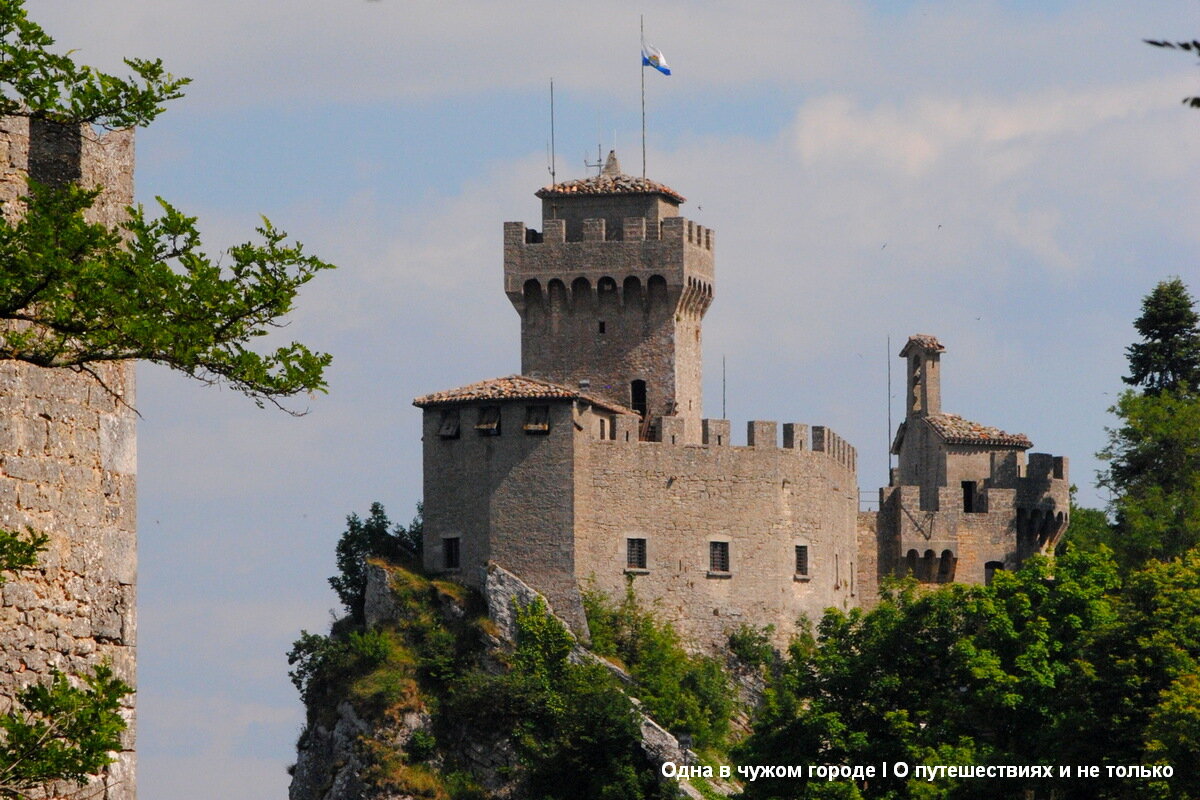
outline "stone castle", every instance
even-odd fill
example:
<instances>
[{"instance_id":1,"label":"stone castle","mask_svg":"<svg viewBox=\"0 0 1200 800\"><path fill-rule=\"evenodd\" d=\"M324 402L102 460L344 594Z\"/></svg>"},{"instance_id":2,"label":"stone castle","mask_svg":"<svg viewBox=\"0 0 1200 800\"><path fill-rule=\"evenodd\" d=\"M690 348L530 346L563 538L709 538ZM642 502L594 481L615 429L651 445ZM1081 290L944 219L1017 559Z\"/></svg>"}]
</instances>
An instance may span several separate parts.
<instances>
[{"instance_id":1,"label":"stone castle","mask_svg":"<svg viewBox=\"0 0 1200 800\"><path fill-rule=\"evenodd\" d=\"M97 665L108 662L123 681L135 686L136 620L136 453L133 363L104 364L93 367L108 389L91 376L64 369L46 369L0 359L0 530L45 532L51 538L35 569L11 575L0 589L0 712L8 709L16 692L33 683L46 682L54 671L74 676L88 674ZM46 185L73 183L104 189L87 215L90 221L116 226L133 199L133 138L131 130L97 134L91 126L66 126L30 118L0 117L0 200L6 220L13 221L29 178ZM104 800L134 800L134 698L129 696L124 710L129 724L117 761L81 794ZM74 797L79 791L73 783L62 790Z\"/></svg>"},{"instance_id":2,"label":"stone castle","mask_svg":"<svg viewBox=\"0 0 1200 800\"><path fill-rule=\"evenodd\" d=\"M901 350L907 373L906 414L891 449L898 458L876 511L860 512L855 448L825 426L749 421L744 446L733 445L730 420L704 418L701 400L702 320L714 297L714 232L678 215L684 197L663 184L623 174L613 153L599 175L541 188L542 231L512 221L504 224L504 285L521 321L521 373L419 397L413 403L423 409L424 561L427 569L479 587L489 561L508 569L545 595L562 618L586 635L580 588L589 585L620 595L630 581L637 595L699 646L719 646L739 625L772 626L782 642L802 615L817 620L827 607L869 606L875 601L881 576L910 573L923 583L986 582L997 569L1011 569L1030 554L1051 551L1068 525L1067 459L1027 452L1030 440L941 411L940 344L933 336L914 335Z\"/></svg>"}]
</instances>

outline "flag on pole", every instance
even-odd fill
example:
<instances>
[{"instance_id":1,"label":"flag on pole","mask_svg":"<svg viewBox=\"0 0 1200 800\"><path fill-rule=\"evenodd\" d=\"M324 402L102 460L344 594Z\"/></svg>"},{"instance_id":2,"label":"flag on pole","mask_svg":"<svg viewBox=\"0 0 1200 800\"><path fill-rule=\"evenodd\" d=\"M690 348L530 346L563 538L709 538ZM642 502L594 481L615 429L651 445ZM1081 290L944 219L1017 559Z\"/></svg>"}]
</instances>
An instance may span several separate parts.
<instances>
[{"instance_id":1,"label":"flag on pole","mask_svg":"<svg viewBox=\"0 0 1200 800\"><path fill-rule=\"evenodd\" d=\"M642 44L642 65L652 67L664 75L671 76L671 70L660 50L648 44L643 39Z\"/></svg>"}]
</instances>

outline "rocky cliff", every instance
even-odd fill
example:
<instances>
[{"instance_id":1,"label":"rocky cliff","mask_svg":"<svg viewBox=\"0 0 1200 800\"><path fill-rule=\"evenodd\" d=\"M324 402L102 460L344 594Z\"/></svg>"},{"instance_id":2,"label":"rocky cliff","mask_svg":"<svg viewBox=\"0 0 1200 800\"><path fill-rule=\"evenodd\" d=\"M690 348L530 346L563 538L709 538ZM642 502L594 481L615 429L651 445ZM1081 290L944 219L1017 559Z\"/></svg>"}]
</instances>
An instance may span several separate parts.
<instances>
[{"instance_id":1,"label":"rocky cliff","mask_svg":"<svg viewBox=\"0 0 1200 800\"><path fill-rule=\"evenodd\" d=\"M614 797L704 797L700 790L686 782L664 781L659 768L663 762L695 763L697 758L620 691L633 683L626 671L586 650L556 619L542 597L510 573L492 564L488 569L483 598L468 592L457 584L428 580L410 570L376 561L368 567L364 628L354 631L343 621L334 626L328 652L315 645L316 656L296 663L309 666L303 688L308 704L308 723L299 741L289 800L404 800L408 798L516 798L530 796L531 787L557 769L565 780L579 780L579 773L594 769L593 787L613 785ZM547 726L558 680L570 685L571 676L585 676L584 706L564 710L568 716ZM571 744L553 746L556 728L581 720L582 739L595 735L601 747L590 753ZM631 732L627 748L617 739L599 740L610 727ZM529 630L541 631L542 651L531 650L524 638L537 638ZM708 796L731 793L733 786L705 787ZM532 620L531 609L545 609L549 622ZM602 759L622 759L617 769Z\"/></svg>"}]
</instances>

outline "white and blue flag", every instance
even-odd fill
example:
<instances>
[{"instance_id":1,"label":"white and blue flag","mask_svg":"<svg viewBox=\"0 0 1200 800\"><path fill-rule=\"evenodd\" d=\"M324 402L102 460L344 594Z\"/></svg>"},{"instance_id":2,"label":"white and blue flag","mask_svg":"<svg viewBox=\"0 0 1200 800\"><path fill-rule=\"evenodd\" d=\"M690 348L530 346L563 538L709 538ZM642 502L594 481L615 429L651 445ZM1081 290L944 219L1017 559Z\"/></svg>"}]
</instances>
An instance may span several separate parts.
<instances>
[{"instance_id":1,"label":"white and blue flag","mask_svg":"<svg viewBox=\"0 0 1200 800\"><path fill-rule=\"evenodd\" d=\"M671 70L662 52L656 48L642 41L642 65L652 67L661 73L668 76L671 75Z\"/></svg>"}]
</instances>

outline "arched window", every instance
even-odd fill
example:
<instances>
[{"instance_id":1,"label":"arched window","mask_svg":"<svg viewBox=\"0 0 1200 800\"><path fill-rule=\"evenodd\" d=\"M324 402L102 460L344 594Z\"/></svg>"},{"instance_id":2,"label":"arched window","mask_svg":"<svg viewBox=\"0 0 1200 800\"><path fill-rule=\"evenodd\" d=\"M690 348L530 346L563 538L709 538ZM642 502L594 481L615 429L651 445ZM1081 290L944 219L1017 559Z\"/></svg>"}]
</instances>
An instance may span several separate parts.
<instances>
[{"instance_id":1,"label":"arched window","mask_svg":"<svg viewBox=\"0 0 1200 800\"><path fill-rule=\"evenodd\" d=\"M638 379L631 382L630 387L630 407L642 416L646 416L647 412L647 392L646 381Z\"/></svg>"},{"instance_id":2,"label":"arched window","mask_svg":"<svg viewBox=\"0 0 1200 800\"><path fill-rule=\"evenodd\" d=\"M956 560L951 550L947 549L941 553L938 567L937 580L938 583L951 583L954 579Z\"/></svg>"},{"instance_id":3,"label":"arched window","mask_svg":"<svg viewBox=\"0 0 1200 800\"><path fill-rule=\"evenodd\" d=\"M936 557L934 551L931 549L926 551L920 565L918 579L922 582L933 582L935 573L935 561Z\"/></svg>"}]
</instances>

